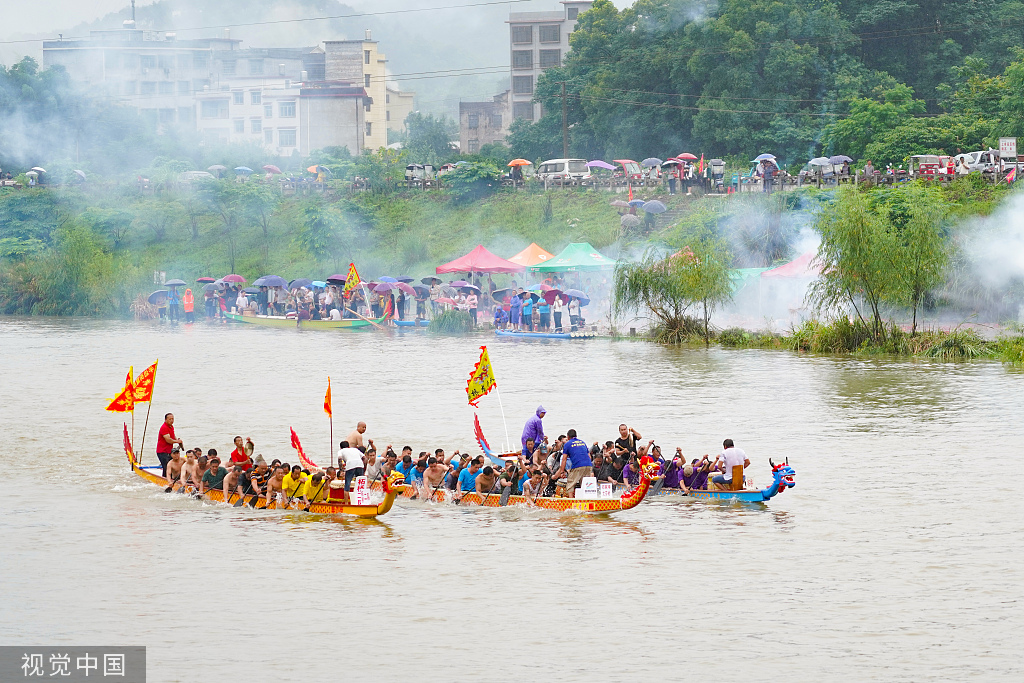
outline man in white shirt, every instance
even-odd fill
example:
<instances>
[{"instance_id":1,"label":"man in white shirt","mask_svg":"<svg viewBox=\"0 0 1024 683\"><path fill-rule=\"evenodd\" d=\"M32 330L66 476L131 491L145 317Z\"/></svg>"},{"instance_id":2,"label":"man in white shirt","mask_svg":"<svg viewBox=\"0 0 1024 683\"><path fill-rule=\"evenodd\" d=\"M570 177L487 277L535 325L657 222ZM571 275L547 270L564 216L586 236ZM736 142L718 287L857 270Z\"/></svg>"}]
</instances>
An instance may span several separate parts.
<instances>
[{"instance_id":1,"label":"man in white shirt","mask_svg":"<svg viewBox=\"0 0 1024 683\"><path fill-rule=\"evenodd\" d=\"M344 469L345 473L345 487L346 491L350 490L350 486L353 479L365 473L365 465L362 452L358 449L350 446L349 441L343 441L339 444L338 459L338 463L339 469Z\"/></svg>"},{"instance_id":2,"label":"man in white shirt","mask_svg":"<svg viewBox=\"0 0 1024 683\"><path fill-rule=\"evenodd\" d=\"M732 439L725 439L723 443L724 450L716 459L713 469L721 470L722 474L716 475L712 478L712 482L721 486L727 490L732 488L732 472L734 466L743 466L744 468L750 465L749 459L742 449L735 447Z\"/></svg>"}]
</instances>

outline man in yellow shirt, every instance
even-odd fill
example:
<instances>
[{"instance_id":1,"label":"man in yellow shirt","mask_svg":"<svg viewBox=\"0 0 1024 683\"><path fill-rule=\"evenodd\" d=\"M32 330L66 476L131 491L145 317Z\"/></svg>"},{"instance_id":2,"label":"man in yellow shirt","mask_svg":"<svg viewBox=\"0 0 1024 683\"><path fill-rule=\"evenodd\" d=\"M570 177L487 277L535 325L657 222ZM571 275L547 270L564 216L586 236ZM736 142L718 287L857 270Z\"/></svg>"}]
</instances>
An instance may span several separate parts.
<instances>
[{"instance_id":1,"label":"man in yellow shirt","mask_svg":"<svg viewBox=\"0 0 1024 683\"><path fill-rule=\"evenodd\" d=\"M317 472L306 482L303 498L307 503L320 502L326 500L328 481L326 476L321 472Z\"/></svg>"},{"instance_id":2,"label":"man in yellow shirt","mask_svg":"<svg viewBox=\"0 0 1024 683\"><path fill-rule=\"evenodd\" d=\"M300 465L294 465L289 473L284 476L282 484L282 488L287 498L288 503L297 498L304 499L307 476L302 471Z\"/></svg>"}]
</instances>

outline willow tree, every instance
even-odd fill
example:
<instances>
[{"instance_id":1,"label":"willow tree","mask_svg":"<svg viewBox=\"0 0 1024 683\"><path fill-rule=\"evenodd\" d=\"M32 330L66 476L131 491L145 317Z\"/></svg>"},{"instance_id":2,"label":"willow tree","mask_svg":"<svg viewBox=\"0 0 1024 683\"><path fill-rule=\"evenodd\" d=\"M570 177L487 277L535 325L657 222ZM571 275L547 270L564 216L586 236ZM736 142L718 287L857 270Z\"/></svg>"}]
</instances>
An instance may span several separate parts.
<instances>
[{"instance_id":1,"label":"willow tree","mask_svg":"<svg viewBox=\"0 0 1024 683\"><path fill-rule=\"evenodd\" d=\"M702 230L690 236L687 245L668 257L650 250L637 262L619 264L615 273L615 307L618 312L629 310L647 310L657 321L653 335L659 342L678 343L690 336L700 334L710 344L710 317L718 306L732 299L732 291L728 271L730 254L723 240L710 230Z\"/></svg>"}]
</instances>

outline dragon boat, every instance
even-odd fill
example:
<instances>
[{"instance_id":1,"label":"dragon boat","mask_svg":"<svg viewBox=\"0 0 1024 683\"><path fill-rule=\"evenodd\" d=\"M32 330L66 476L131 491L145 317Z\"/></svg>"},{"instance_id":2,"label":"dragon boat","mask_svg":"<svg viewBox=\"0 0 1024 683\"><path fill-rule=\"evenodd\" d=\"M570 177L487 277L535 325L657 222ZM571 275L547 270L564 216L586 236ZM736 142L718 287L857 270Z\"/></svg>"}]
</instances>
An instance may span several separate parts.
<instances>
[{"instance_id":1,"label":"dragon boat","mask_svg":"<svg viewBox=\"0 0 1024 683\"><path fill-rule=\"evenodd\" d=\"M719 501L765 502L786 490L795 486L795 471L787 462L776 465L769 459L772 470L773 482L763 489L715 490L690 489L687 494L677 489L663 490L654 495L658 498L687 498L700 500Z\"/></svg>"},{"instance_id":2,"label":"dragon boat","mask_svg":"<svg viewBox=\"0 0 1024 683\"><path fill-rule=\"evenodd\" d=\"M282 510L287 509L317 514L332 515L343 514L366 518L371 518L386 514L392 509L395 499L414 487L406 486L402 474L393 471L388 478L378 483L377 489L384 494L383 500L377 504L357 505L333 500L313 502L307 507L296 501L287 506L278 506L275 501L268 504L265 496L246 496L244 501L240 501L241 496L233 493L225 500L222 490L208 490L201 495L191 486L184 489L176 483L172 485L161 473L161 465L144 466L137 462L125 425L124 440L125 453L133 472L145 480L172 492L189 493L198 498L239 506L245 504L256 509Z\"/></svg>"},{"instance_id":3,"label":"dragon boat","mask_svg":"<svg viewBox=\"0 0 1024 683\"><path fill-rule=\"evenodd\" d=\"M495 330L496 337L501 337L527 339L588 339L597 337L594 333L585 331L557 333L555 332L533 332L525 331Z\"/></svg>"},{"instance_id":4,"label":"dragon boat","mask_svg":"<svg viewBox=\"0 0 1024 683\"><path fill-rule=\"evenodd\" d=\"M223 312L224 317L233 322L252 324L262 326L282 328L317 329L359 329L375 324L380 324L386 319L382 318L375 320L350 319L334 320L299 320L295 317L258 315L254 316L246 316L227 312Z\"/></svg>"}]
</instances>

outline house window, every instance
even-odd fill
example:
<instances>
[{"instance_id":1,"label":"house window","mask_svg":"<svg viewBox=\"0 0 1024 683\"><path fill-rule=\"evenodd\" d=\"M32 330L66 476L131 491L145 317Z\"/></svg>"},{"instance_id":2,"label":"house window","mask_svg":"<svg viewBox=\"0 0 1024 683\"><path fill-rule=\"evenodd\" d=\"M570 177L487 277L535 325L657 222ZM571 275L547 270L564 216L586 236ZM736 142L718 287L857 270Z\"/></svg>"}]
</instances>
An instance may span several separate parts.
<instances>
[{"instance_id":1,"label":"house window","mask_svg":"<svg viewBox=\"0 0 1024 683\"><path fill-rule=\"evenodd\" d=\"M555 24L550 25L542 25L538 27L539 38L539 42L544 43L550 43L554 42L556 43L560 41L559 30L559 25Z\"/></svg>"},{"instance_id":2,"label":"house window","mask_svg":"<svg viewBox=\"0 0 1024 683\"><path fill-rule=\"evenodd\" d=\"M150 81L141 82L140 94L145 95L151 95L156 93L156 82Z\"/></svg>"},{"instance_id":3,"label":"house window","mask_svg":"<svg viewBox=\"0 0 1024 683\"><path fill-rule=\"evenodd\" d=\"M251 133L258 133L262 132L262 119L251 119Z\"/></svg>"},{"instance_id":4,"label":"house window","mask_svg":"<svg viewBox=\"0 0 1024 683\"><path fill-rule=\"evenodd\" d=\"M179 95L186 95L190 93L190 82L186 80L187 81L177 81L177 91Z\"/></svg>"},{"instance_id":5,"label":"house window","mask_svg":"<svg viewBox=\"0 0 1024 683\"><path fill-rule=\"evenodd\" d=\"M479 126L479 116L476 114L467 114L467 127L470 129L477 129Z\"/></svg>"},{"instance_id":6,"label":"house window","mask_svg":"<svg viewBox=\"0 0 1024 683\"><path fill-rule=\"evenodd\" d=\"M364 87L369 89L370 85L370 81L371 77L370 74L364 74Z\"/></svg>"},{"instance_id":7,"label":"house window","mask_svg":"<svg viewBox=\"0 0 1024 683\"><path fill-rule=\"evenodd\" d=\"M236 61L233 60L229 61L226 60L222 62L222 73L225 75L234 75L236 72Z\"/></svg>"},{"instance_id":8,"label":"house window","mask_svg":"<svg viewBox=\"0 0 1024 683\"><path fill-rule=\"evenodd\" d=\"M479 151L479 141L476 139L468 140L468 153L475 153Z\"/></svg>"},{"instance_id":9,"label":"house window","mask_svg":"<svg viewBox=\"0 0 1024 683\"><path fill-rule=\"evenodd\" d=\"M279 116L286 118L294 118L296 115L296 105L295 101L281 101L279 104Z\"/></svg>"},{"instance_id":10,"label":"house window","mask_svg":"<svg viewBox=\"0 0 1024 683\"><path fill-rule=\"evenodd\" d=\"M170 55L163 55L158 57L158 62L159 68L164 69L168 69L173 68L174 64L174 57Z\"/></svg>"},{"instance_id":11,"label":"house window","mask_svg":"<svg viewBox=\"0 0 1024 683\"><path fill-rule=\"evenodd\" d=\"M207 55L203 54L193 54L193 68L198 69L204 69L208 67L208 62Z\"/></svg>"},{"instance_id":12,"label":"house window","mask_svg":"<svg viewBox=\"0 0 1024 683\"><path fill-rule=\"evenodd\" d=\"M273 118L273 103L269 103L264 105L264 118Z\"/></svg>"},{"instance_id":13,"label":"house window","mask_svg":"<svg viewBox=\"0 0 1024 683\"><path fill-rule=\"evenodd\" d=\"M156 125L158 121L158 109L146 108L148 109L141 109L140 113L142 117L148 124L152 125Z\"/></svg>"},{"instance_id":14,"label":"house window","mask_svg":"<svg viewBox=\"0 0 1024 683\"><path fill-rule=\"evenodd\" d=\"M136 95L136 81L125 81L123 85L123 94L128 95Z\"/></svg>"},{"instance_id":15,"label":"house window","mask_svg":"<svg viewBox=\"0 0 1024 683\"><path fill-rule=\"evenodd\" d=\"M522 119L533 120L534 108L532 103L528 102L519 102L513 104L513 114L515 119Z\"/></svg>"},{"instance_id":16,"label":"house window","mask_svg":"<svg viewBox=\"0 0 1024 683\"><path fill-rule=\"evenodd\" d=\"M539 50L539 64L540 68L556 67L560 66L560 50L554 49L556 50Z\"/></svg>"},{"instance_id":17,"label":"house window","mask_svg":"<svg viewBox=\"0 0 1024 683\"><path fill-rule=\"evenodd\" d=\"M517 69L528 69L532 68L533 64L532 58L533 54L531 50L514 50L512 53L512 68Z\"/></svg>"},{"instance_id":18,"label":"house window","mask_svg":"<svg viewBox=\"0 0 1024 683\"><path fill-rule=\"evenodd\" d=\"M370 62L371 51L369 50L364 50L364 63L368 65Z\"/></svg>"},{"instance_id":19,"label":"house window","mask_svg":"<svg viewBox=\"0 0 1024 683\"><path fill-rule=\"evenodd\" d=\"M386 121L390 121L391 120L390 116L391 112L389 110L387 111L386 112Z\"/></svg>"},{"instance_id":20,"label":"house window","mask_svg":"<svg viewBox=\"0 0 1024 683\"><path fill-rule=\"evenodd\" d=\"M274 140L273 133L273 129L264 129L264 136L265 144L272 145Z\"/></svg>"},{"instance_id":21,"label":"house window","mask_svg":"<svg viewBox=\"0 0 1024 683\"><path fill-rule=\"evenodd\" d=\"M500 129L502 126L502 114L491 114L489 117L489 127L496 129Z\"/></svg>"},{"instance_id":22,"label":"house window","mask_svg":"<svg viewBox=\"0 0 1024 683\"><path fill-rule=\"evenodd\" d=\"M183 70L187 70L191 68L192 60L191 56L187 54L182 54L177 56L177 64L178 68Z\"/></svg>"},{"instance_id":23,"label":"house window","mask_svg":"<svg viewBox=\"0 0 1024 683\"><path fill-rule=\"evenodd\" d=\"M365 125L365 135L369 137L370 136L372 135L372 123L370 122L366 122Z\"/></svg>"},{"instance_id":24,"label":"house window","mask_svg":"<svg viewBox=\"0 0 1024 683\"><path fill-rule=\"evenodd\" d=\"M250 102L254 105L258 105L262 103L262 95L261 91L250 91Z\"/></svg>"},{"instance_id":25,"label":"house window","mask_svg":"<svg viewBox=\"0 0 1024 683\"><path fill-rule=\"evenodd\" d=\"M193 109L190 107L178 107L178 119L179 123L191 123L193 116Z\"/></svg>"},{"instance_id":26,"label":"house window","mask_svg":"<svg viewBox=\"0 0 1024 683\"><path fill-rule=\"evenodd\" d=\"M233 97L233 104L238 105L244 105L244 91L235 91L232 93Z\"/></svg>"},{"instance_id":27,"label":"house window","mask_svg":"<svg viewBox=\"0 0 1024 683\"><path fill-rule=\"evenodd\" d=\"M161 95L173 95L175 86L174 82L170 81L161 81L158 85L158 90Z\"/></svg>"},{"instance_id":28,"label":"house window","mask_svg":"<svg viewBox=\"0 0 1024 683\"><path fill-rule=\"evenodd\" d=\"M512 80L513 88L513 93L518 94L529 94L533 93L533 76L513 76Z\"/></svg>"},{"instance_id":29,"label":"house window","mask_svg":"<svg viewBox=\"0 0 1024 683\"><path fill-rule=\"evenodd\" d=\"M279 146L284 147L292 147L296 146L296 129L280 129L278 137L279 139Z\"/></svg>"},{"instance_id":30,"label":"house window","mask_svg":"<svg viewBox=\"0 0 1024 683\"><path fill-rule=\"evenodd\" d=\"M245 132L244 119L237 119L233 121L234 127L234 133L240 134Z\"/></svg>"},{"instance_id":31,"label":"house window","mask_svg":"<svg viewBox=\"0 0 1024 683\"><path fill-rule=\"evenodd\" d=\"M512 35L512 44L533 44L533 27L530 25L513 25L511 29Z\"/></svg>"},{"instance_id":32,"label":"house window","mask_svg":"<svg viewBox=\"0 0 1024 683\"><path fill-rule=\"evenodd\" d=\"M143 68L155 68L156 64L156 57L151 55L144 55L140 57L140 66Z\"/></svg>"},{"instance_id":33,"label":"house window","mask_svg":"<svg viewBox=\"0 0 1024 683\"><path fill-rule=\"evenodd\" d=\"M579 13L579 8L572 7L567 9L567 20L577 20Z\"/></svg>"},{"instance_id":34,"label":"house window","mask_svg":"<svg viewBox=\"0 0 1024 683\"><path fill-rule=\"evenodd\" d=\"M367 114L371 112L371 102L369 98L368 97L365 101L364 106L364 110Z\"/></svg>"},{"instance_id":35,"label":"house window","mask_svg":"<svg viewBox=\"0 0 1024 683\"><path fill-rule=\"evenodd\" d=\"M197 92L201 92L210 86L210 79L193 79L193 89Z\"/></svg>"},{"instance_id":36,"label":"house window","mask_svg":"<svg viewBox=\"0 0 1024 683\"><path fill-rule=\"evenodd\" d=\"M218 99L216 100L203 100L201 103L200 117L204 119L224 119L228 118L228 101L224 99Z\"/></svg>"},{"instance_id":37,"label":"house window","mask_svg":"<svg viewBox=\"0 0 1024 683\"><path fill-rule=\"evenodd\" d=\"M162 124L173 124L175 119L176 110L172 108L165 109L159 109L159 122Z\"/></svg>"},{"instance_id":38,"label":"house window","mask_svg":"<svg viewBox=\"0 0 1024 683\"><path fill-rule=\"evenodd\" d=\"M264 71L264 59L249 59L249 71L250 75L263 75Z\"/></svg>"},{"instance_id":39,"label":"house window","mask_svg":"<svg viewBox=\"0 0 1024 683\"><path fill-rule=\"evenodd\" d=\"M385 102L386 104L390 104L390 93L386 93Z\"/></svg>"}]
</instances>

